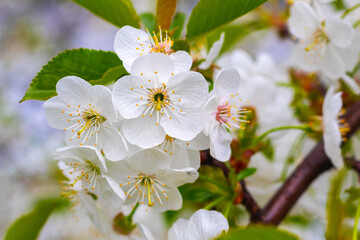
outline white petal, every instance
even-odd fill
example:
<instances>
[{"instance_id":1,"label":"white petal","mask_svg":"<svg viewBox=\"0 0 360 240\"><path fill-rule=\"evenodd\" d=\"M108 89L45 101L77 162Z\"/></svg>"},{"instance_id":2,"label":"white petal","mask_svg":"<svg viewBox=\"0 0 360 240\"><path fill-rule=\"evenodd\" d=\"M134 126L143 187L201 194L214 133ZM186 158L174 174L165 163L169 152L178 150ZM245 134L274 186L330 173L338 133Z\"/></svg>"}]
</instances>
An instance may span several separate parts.
<instances>
[{"instance_id":1,"label":"white petal","mask_svg":"<svg viewBox=\"0 0 360 240\"><path fill-rule=\"evenodd\" d=\"M331 43L338 47L343 48L350 46L354 37L354 30L346 21L335 18L331 18L327 20L326 20L325 25L325 29L324 29L326 34L329 38Z\"/></svg>"},{"instance_id":2,"label":"white petal","mask_svg":"<svg viewBox=\"0 0 360 240\"><path fill-rule=\"evenodd\" d=\"M323 71L325 75L332 79L339 78L344 74L345 70L344 62L342 60L338 54L333 46L329 44L326 49L326 51L320 63L321 70Z\"/></svg>"},{"instance_id":3,"label":"white petal","mask_svg":"<svg viewBox=\"0 0 360 240\"><path fill-rule=\"evenodd\" d=\"M152 86L146 80L140 77L132 76L124 76L117 81L114 85L113 90L113 100L117 107L122 117L126 118L126 119L138 117L140 115L144 112L147 106L147 94L146 89Z\"/></svg>"},{"instance_id":4,"label":"white petal","mask_svg":"<svg viewBox=\"0 0 360 240\"><path fill-rule=\"evenodd\" d=\"M202 130L193 140L189 141L187 146L189 149L198 150L205 150L210 148L210 141L209 136L207 136Z\"/></svg>"},{"instance_id":5,"label":"white petal","mask_svg":"<svg viewBox=\"0 0 360 240\"><path fill-rule=\"evenodd\" d=\"M232 140L233 139L231 135L224 127L219 124L215 126L215 127L210 133L210 154L216 159L220 161L228 161L231 155L231 151L230 144Z\"/></svg>"},{"instance_id":6,"label":"white petal","mask_svg":"<svg viewBox=\"0 0 360 240\"><path fill-rule=\"evenodd\" d=\"M232 94L236 93L240 86L240 76L238 72L234 69L225 69L221 71L220 71L215 81L214 85L214 89L216 93L220 98L223 102L226 99L230 98Z\"/></svg>"},{"instance_id":7,"label":"white petal","mask_svg":"<svg viewBox=\"0 0 360 240\"><path fill-rule=\"evenodd\" d=\"M104 157L101 154L99 150L94 147L90 146L70 146L66 147L58 148L53 155L55 160L70 161L74 159L85 162L86 160L90 161L101 169L101 172L107 172L107 168L106 166Z\"/></svg>"},{"instance_id":8,"label":"white petal","mask_svg":"<svg viewBox=\"0 0 360 240\"><path fill-rule=\"evenodd\" d=\"M220 213L216 211L211 211L200 209L191 216L188 223L189 228L188 231L194 234L194 239L210 239L208 240L214 239L219 236L224 232L227 232L229 228L229 225L226 218Z\"/></svg>"},{"instance_id":9,"label":"white petal","mask_svg":"<svg viewBox=\"0 0 360 240\"><path fill-rule=\"evenodd\" d=\"M93 86L93 87L95 91L96 95L92 96L94 98L92 107L94 107L101 116L105 117L108 121L113 122L114 122L118 119L116 119L116 114L114 106L112 99L112 94L110 90L106 87L99 85L95 85L97 86Z\"/></svg>"},{"instance_id":10,"label":"white petal","mask_svg":"<svg viewBox=\"0 0 360 240\"><path fill-rule=\"evenodd\" d=\"M339 128L339 127L336 121L328 122L324 121L324 146L326 155L328 156L334 166L339 169L343 167L344 166L342 158L341 147L341 134Z\"/></svg>"},{"instance_id":11,"label":"white petal","mask_svg":"<svg viewBox=\"0 0 360 240\"><path fill-rule=\"evenodd\" d=\"M154 81L158 87L162 86L163 83L167 84L168 80L175 72L175 66L172 60L167 55L159 53L153 53L137 58L134 62L131 69L131 75L142 76L149 80Z\"/></svg>"},{"instance_id":12,"label":"white petal","mask_svg":"<svg viewBox=\"0 0 360 240\"><path fill-rule=\"evenodd\" d=\"M182 107L200 107L205 101L207 97L208 91L208 85L204 77L199 73L189 71L191 72L185 72L179 73L171 77L165 89L169 92L171 101L174 101L174 103Z\"/></svg>"},{"instance_id":13,"label":"white petal","mask_svg":"<svg viewBox=\"0 0 360 240\"><path fill-rule=\"evenodd\" d=\"M212 64L219 54L222 48L223 43L224 43L225 34L226 33L222 32L219 40L215 41L210 49L205 61L200 64L199 67L201 69L208 69L210 66Z\"/></svg>"},{"instance_id":14,"label":"white petal","mask_svg":"<svg viewBox=\"0 0 360 240\"><path fill-rule=\"evenodd\" d=\"M195 150L186 149L182 147L176 147L172 155L167 155L170 157L171 161L171 168L174 169L193 168L197 170L200 166L200 152Z\"/></svg>"},{"instance_id":15,"label":"white petal","mask_svg":"<svg viewBox=\"0 0 360 240\"><path fill-rule=\"evenodd\" d=\"M84 106L88 106L89 103L93 104L93 96L96 94L94 88L89 83L82 79L78 77L73 76L69 76L61 79L57 82L56 86L56 90L60 98L64 103L69 104L73 106L77 106L79 105Z\"/></svg>"},{"instance_id":16,"label":"white petal","mask_svg":"<svg viewBox=\"0 0 360 240\"><path fill-rule=\"evenodd\" d=\"M171 137L185 141L189 141L196 137L202 130L204 126L203 112L201 108L194 108L192 109L182 109L182 113L178 110L168 110L166 115L170 116L162 118L160 123L167 135L171 136Z\"/></svg>"},{"instance_id":17,"label":"white petal","mask_svg":"<svg viewBox=\"0 0 360 240\"><path fill-rule=\"evenodd\" d=\"M150 230L146 225L140 223L138 224L138 228L140 232L140 233L144 238L146 240L155 240L155 239L152 234Z\"/></svg>"},{"instance_id":18,"label":"white petal","mask_svg":"<svg viewBox=\"0 0 360 240\"><path fill-rule=\"evenodd\" d=\"M168 187L173 188L183 185L187 183L192 183L197 179L199 175L197 171L195 169L191 168L185 168L183 169L161 169L157 171L156 178L165 183Z\"/></svg>"},{"instance_id":19,"label":"white petal","mask_svg":"<svg viewBox=\"0 0 360 240\"><path fill-rule=\"evenodd\" d=\"M168 239L175 240L189 240L189 236L187 236L187 231L188 221L184 219L178 219L172 226L169 230L168 233Z\"/></svg>"},{"instance_id":20,"label":"white petal","mask_svg":"<svg viewBox=\"0 0 360 240\"><path fill-rule=\"evenodd\" d=\"M157 120L155 114L151 117L147 113L144 117L140 117L132 119L125 120L122 127L123 133L125 137L130 143L135 144L142 148L151 148L160 144L164 141L166 134L163 128L160 123L156 126Z\"/></svg>"},{"instance_id":21,"label":"white petal","mask_svg":"<svg viewBox=\"0 0 360 240\"><path fill-rule=\"evenodd\" d=\"M289 29L292 35L293 35L300 39L304 40L308 38L315 32L319 25L319 22L316 16L314 11L310 6L310 5L304 2L296 2L291 6L290 11L290 17L288 20Z\"/></svg>"},{"instance_id":22,"label":"white petal","mask_svg":"<svg viewBox=\"0 0 360 240\"><path fill-rule=\"evenodd\" d=\"M239 72L241 77L244 78L248 77L248 75L256 69L256 65L251 56L246 52L242 50L238 49L233 52L230 57L231 59L231 66L236 68Z\"/></svg>"},{"instance_id":23,"label":"white petal","mask_svg":"<svg viewBox=\"0 0 360 240\"><path fill-rule=\"evenodd\" d=\"M141 56L140 54L144 55L150 52L151 48L151 43L150 45L149 37L147 33L141 30L134 28L130 26L124 26L117 32L114 43L114 49L120 59L124 62L124 66L126 70L130 73L131 67L135 59Z\"/></svg>"},{"instance_id":24,"label":"white petal","mask_svg":"<svg viewBox=\"0 0 360 240\"><path fill-rule=\"evenodd\" d=\"M115 128L112 124L105 122L102 126L101 130L99 134L99 141L101 141L103 149L105 155L109 160L114 161L120 160L126 157L127 156L128 148L126 141L119 131Z\"/></svg>"},{"instance_id":25,"label":"white petal","mask_svg":"<svg viewBox=\"0 0 360 240\"><path fill-rule=\"evenodd\" d=\"M58 95L48 100L43 104L44 111L46 120L47 120L49 125L54 128L59 129L65 129L70 126L69 122L67 120L69 116L68 114L62 113L62 111L66 111L67 109L67 105L65 105Z\"/></svg>"},{"instance_id":26,"label":"white petal","mask_svg":"<svg viewBox=\"0 0 360 240\"><path fill-rule=\"evenodd\" d=\"M340 78L342 78L344 82L355 94L359 95L360 93L360 87L358 83L352 78L350 77L346 74L345 74Z\"/></svg>"},{"instance_id":27,"label":"white petal","mask_svg":"<svg viewBox=\"0 0 360 240\"><path fill-rule=\"evenodd\" d=\"M192 59L190 55L187 52L183 51L177 51L177 52L170 54L169 57L174 63L175 67L175 74L181 72L188 71L191 69L192 63Z\"/></svg>"},{"instance_id":28,"label":"white petal","mask_svg":"<svg viewBox=\"0 0 360 240\"><path fill-rule=\"evenodd\" d=\"M123 191L120 187L118 183L112 178L110 176L104 175L103 176L111 188L114 192L121 200L125 200L125 195Z\"/></svg>"},{"instance_id":29,"label":"white petal","mask_svg":"<svg viewBox=\"0 0 360 240\"><path fill-rule=\"evenodd\" d=\"M322 53L320 54L316 51L312 51L314 50L307 51L305 50L309 45L312 42L308 41L304 41L304 42L297 45L294 50L291 57L291 61L293 62L295 66L300 68L301 70L309 72L319 71L320 69L320 62L322 58ZM324 52L324 48L319 51Z\"/></svg>"},{"instance_id":30,"label":"white petal","mask_svg":"<svg viewBox=\"0 0 360 240\"><path fill-rule=\"evenodd\" d=\"M335 93L335 90L333 86L330 86L325 96L323 106L323 110L322 108L323 113L323 117L325 121L331 120L329 121L335 121L337 118L340 111L342 107L342 100L341 96L342 94L341 92Z\"/></svg>"},{"instance_id":31,"label":"white petal","mask_svg":"<svg viewBox=\"0 0 360 240\"><path fill-rule=\"evenodd\" d=\"M166 211L169 210L177 210L181 209L182 205L182 197L178 189L171 189L165 192L167 193L168 199L163 200L164 207L161 207L160 204L156 204L152 207L155 209L160 212Z\"/></svg>"},{"instance_id":32,"label":"white petal","mask_svg":"<svg viewBox=\"0 0 360 240\"><path fill-rule=\"evenodd\" d=\"M204 132L206 135L210 135L210 133L215 125L219 124L220 123L216 121L216 117L215 113L217 112L217 109L220 104L219 99L220 98L215 95L214 95L210 97L205 105L205 121Z\"/></svg>"}]
</instances>

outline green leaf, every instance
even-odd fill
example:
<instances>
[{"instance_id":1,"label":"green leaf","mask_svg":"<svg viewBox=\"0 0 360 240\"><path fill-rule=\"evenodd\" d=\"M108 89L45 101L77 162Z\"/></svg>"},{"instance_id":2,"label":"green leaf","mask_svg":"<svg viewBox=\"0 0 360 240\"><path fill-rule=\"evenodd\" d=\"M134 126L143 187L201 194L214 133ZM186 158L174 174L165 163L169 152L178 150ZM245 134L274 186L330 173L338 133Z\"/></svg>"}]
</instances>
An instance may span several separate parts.
<instances>
[{"instance_id":1,"label":"green leaf","mask_svg":"<svg viewBox=\"0 0 360 240\"><path fill-rule=\"evenodd\" d=\"M266 139L263 143L260 150L263 155L270 161L272 161L274 157L274 149L272 143L270 139Z\"/></svg>"},{"instance_id":2,"label":"green leaf","mask_svg":"<svg viewBox=\"0 0 360 240\"><path fill-rule=\"evenodd\" d=\"M257 20L255 21L233 25L227 25L219 28L206 36L208 50L209 50L215 41L219 40L221 33L224 32L225 34L224 42L221 50L219 56L224 53L231 49L234 45L249 34L254 32L260 30L264 29L270 26L269 23L263 20Z\"/></svg>"},{"instance_id":3,"label":"green leaf","mask_svg":"<svg viewBox=\"0 0 360 240\"><path fill-rule=\"evenodd\" d=\"M66 76L77 76L86 80L93 84L108 84L113 82L122 76L128 74L123 67L121 61L114 52L107 51L84 49L74 49L65 51L59 54L46 64L32 81L23 98L20 102L31 99L36 100L46 100L56 95L56 83L62 78Z\"/></svg>"},{"instance_id":4,"label":"green leaf","mask_svg":"<svg viewBox=\"0 0 360 240\"><path fill-rule=\"evenodd\" d=\"M140 29L140 19L137 14L130 0L72 0L77 3L91 12L118 27L121 27L125 25L129 25Z\"/></svg>"},{"instance_id":5,"label":"green leaf","mask_svg":"<svg viewBox=\"0 0 360 240\"><path fill-rule=\"evenodd\" d=\"M140 18L142 23L143 23L144 27L148 29L150 33L154 31L155 31L156 26L155 28L156 20L154 14L147 12L148 13L144 13L140 14Z\"/></svg>"},{"instance_id":6,"label":"green leaf","mask_svg":"<svg viewBox=\"0 0 360 240\"><path fill-rule=\"evenodd\" d=\"M172 38L176 39L180 38L182 32L186 19L186 14L184 13L178 12L180 13L176 13L170 27L170 31L172 35Z\"/></svg>"},{"instance_id":7,"label":"green leaf","mask_svg":"<svg viewBox=\"0 0 360 240\"><path fill-rule=\"evenodd\" d=\"M247 169L243 169L239 174L238 172L237 179L239 181L240 181L254 174L257 170L256 168L245 168Z\"/></svg>"},{"instance_id":8,"label":"green leaf","mask_svg":"<svg viewBox=\"0 0 360 240\"><path fill-rule=\"evenodd\" d=\"M6 234L5 240L18 240L22 239L31 240L35 240L39 234L41 229L46 222L51 213L55 210L62 208L69 207L70 205L68 199L58 198L49 199L43 200L38 202L33 211L28 214L24 215L18 219L11 225Z\"/></svg>"},{"instance_id":9,"label":"green leaf","mask_svg":"<svg viewBox=\"0 0 360 240\"><path fill-rule=\"evenodd\" d=\"M156 15L156 21L157 25L162 25L160 26L164 29L169 29L173 17L175 13L177 2L177 0L157 0Z\"/></svg>"},{"instance_id":10,"label":"green leaf","mask_svg":"<svg viewBox=\"0 0 360 240\"><path fill-rule=\"evenodd\" d=\"M354 187L347 189L345 192L349 195L349 199L347 199L351 202L359 199L360 197L360 188L355 188Z\"/></svg>"},{"instance_id":11,"label":"green leaf","mask_svg":"<svg viewBox=\"0 0 360 240\"><path fill-rule=\"evenodd\" d=\"M248 240L298 240L299 238L294 235L284 231L275 228L262 226L256 227L252 226L245 229L241 229L233 231L231 231L228 233L217 239L220 240L237 240L241 239Z\"/></svg>"},{"instance_id":12,"label":"green leaf","mask_svg":"<svg viewBox=\"0 0 360 240\"><path fill-rule=\"evenodd\" d=\"M182 40L175 40L172 47L172 50L177 51L182 50L188 52L190 51L190 47L188 43L186 42L188 41Z\"/></svg>"},{"instance_id":13,"label":"green leaf","mask_svg":"<svg viewBox=\"0 0 360 240\"><path fill-rule=\"evenodd\" d=\"M229 23L264 3L267 0L200 0L193 10L188 22L187 27L187 39L192 39L198 37L207 33L225 24Z\"/></svg>"}]
</instances>

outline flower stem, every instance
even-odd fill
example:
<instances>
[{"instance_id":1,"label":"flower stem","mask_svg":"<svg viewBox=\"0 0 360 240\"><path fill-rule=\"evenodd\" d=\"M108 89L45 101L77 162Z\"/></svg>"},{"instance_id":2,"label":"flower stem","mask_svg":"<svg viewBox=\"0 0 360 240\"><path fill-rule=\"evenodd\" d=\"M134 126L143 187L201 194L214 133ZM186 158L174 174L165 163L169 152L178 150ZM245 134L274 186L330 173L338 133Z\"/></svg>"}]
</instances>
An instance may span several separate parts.
<instances>
[{"instance_id":1,"label":"flower stem","mask_svg":"<svg viewBox=\"0 0 360 240\"><path fill-rule=\"evenodd\" d=\"M354 226L353 231L353 238L352 238L353 240L357 240L358 226L358 222L360 215L360 200L358 200L358 204L356 213Z\"/></svg>"},{"instance_id":2,"label":"flower stem","mask_svg":"<svg viewBox=\"0 0 360 240\"><path fill-rule=\"evenodd\" d=\"M306 131L311 131L311 128L307 125L303 125L301 126L283 126L271 129L265 132L255 139L255 143L257 143L259 142L269 134L273 132L285 130L292 129L294 129Z\"/></svg>"},{"instance_id":3,"label":"flower stem","mask_svg":"<svg viewBox=\"0 0 360 240\"><path fill-rule=\"evenodd\" d=\"M356 4L355 5L351 7L346 10L345 11L341 17L341 18L345 18L348 14L360 7L360 3Z\"/></svg>"}]
</instances>

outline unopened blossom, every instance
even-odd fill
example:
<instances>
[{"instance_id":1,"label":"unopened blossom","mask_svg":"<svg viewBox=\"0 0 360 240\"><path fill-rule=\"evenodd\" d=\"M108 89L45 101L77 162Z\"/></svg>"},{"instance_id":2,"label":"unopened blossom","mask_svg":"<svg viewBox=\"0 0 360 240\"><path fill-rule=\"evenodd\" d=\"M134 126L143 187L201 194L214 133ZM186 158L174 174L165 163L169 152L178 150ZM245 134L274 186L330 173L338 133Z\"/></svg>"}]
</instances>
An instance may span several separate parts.
<instances>
[{"instance_id":1,"label":"unopened blossom","mask_svg":"<svg viewBox=\"0 0 360 240\"><path fill-rule=\"evenodd\" d=\"M220 52L224 42L225 35L223 32L220 36L220 39L214 42L208 53L203 53L204 56L206 60L199 65L199 69L208 69L217 57L218 56Z\"/></svg>"},{"instance_id":2,"label":"unopened blossom","mask_svg":"<svg viewBox=\"0 0 360 240\"><path fill-rule=\"evenodd\" d=\"M113 97L115 102L122 117L124 118L122 128L125 137L130 143L135 144L142 148L149 148L154 147L162 143L167 135L171 137L185 141L190 141L203 130L203 113L202 106L207 98L208 88L207 82L201 74L194 72L183 72L175 74L175 65L168 56L158 53L153 53L138 58L133 64L130 76L124 76L115 83L113 90Z\"/></svg>"},{"instance_id":3,"label":"unopened blossom","mask_svg":"<svg viewBox=\"0 0 360 240\"><path fill-rule=\"evenodd\" d=\"M174 62L175 68L174 73L185 71L189 71L192 65L192 59L188 53L184 51L179 51L175 52L171 49L173 42L167 32L166 30L164 36L160 26L159 27L159 35L156 35L154 31L151 35L148 29L146 33L145 31L128 26L124 26L117 32L114 43L114 47L115 51L119 57L123 62L125 68L130 74L132 65L137 58L151 53L162 53L169 56L170 59Z\"/></svg>"},{"instance_id":4,"label":"unopened blossom","mask_svg":"<svg viewBox=\"0 0 360 240\"><path fill-rule=\"evenodd\" d=\"M230 144L233 138L231 132L244 128L244 123L249 123L244 114L249 111L240 107L243 101L237 92L240 82L240 77L238 72L234 69L226 69L219 72L214 84L214 89L209 100L208 101L205 108L205 133L210 136L210 154L215 158L221 161L226 161L230 158L231 152Z\"/></svg>"},{"instance_id":5,"label":"unopened blossom","mask_svg":"<svg viewBox=\"0 0 360 240\"><path fill-rule=\"evenodd\" d=\"M325 152L333 164L337 168L341 168L344 166L343 161L341 150L342 136L349 130L344 120L340 119L342 105L341 92L335 93L335 89L332 87L330 87L326 94L324 101L322 110L323 112L323 123L324 131L323 135Z\"/></svg>"},{"instance_id":6,"label":"unopened blossom","mask_svg":"<svg viewBox=\"0 0 360 240\"><path fill-rule=\"evenodd\" d=\"M178 219L169 230L168 235L168 239L175 240L211 240L215 239L224 233L228 231L229 225L227 219L219 212L215 211L211 211L200 209L191 216L189 220L182 219Z\"/></svg>"},{"instance_id":7,"label":"unopened blossom","mask_svg":"<svg viewBox=\"0 0 360 240\"><path fill-rule=\"evenodd\" d=\"M320 8L314 9L308 4L304 2L297 2L290 8L290 17L288 21L290 31L294 36L300 40L294 52L293 58L297 66L303 70L311 72L320 71L331 80L336 80L340 78L344 78L345 83L349 85L356 93L360 93L360 88L355 84L353 79L346 75L346 71L350 68L346 65L348 62L344 53L349 52L348 50L352 45L354 37L354 30L348 22L338 17L325 17Z\"/></svg>"},{"instance_id":8,"label":"unopened blossom","mask_svg":"<svg viewBox=\"0 0 360 240\"><path fill-rule=\"evenodd\" d=\"M156 149L145 149L121 161L115 162L110 162L109 168L111 176L119 183L121 188L124 190L126 198L125 204L134 206L138 203L157 210L157 211L176 210L180 209L182 205L182 198L180 193L177 188L178 187L186 183L192 183L198 178L198 173L194 168L174 169L171 168L171 161L168 155L161 151Z\"/></svg>"},{"instance_id":9,"label":"unopened blossom","mask_svg":"<svg viewBox=\"0 0 360 240\"><path fill-rule=\"evenodd\" d=\"M54 154L54 159L59 161L59 166L63 174L69 179L68 183L71 189L88 191L99 198L105 198L105 201L110 201L115 205L121 204L125 198L124 192L122 190L113 178L108 175L108 169L105 162L105 159L97 148L90 146L67 146L56 150Z\"/></svg>"},{"instance_id":10,"label":"unopened blossom","mask_svg":"<svg viewBox=\"0 0 360 240\"><path fill-rule=\"evenodd\" d=\"M45 116L50 126L56 128L66 131L65 138L67 145L82 146L94 146L103 151L108 159L113 160L120 160L126 156L128 149L126 141L122 135L113 124L118 120L112 100L112 93L108 88L99 85L93 86L84 80L74 76L69 76L59 80L56 86L57 96L53 97L44 103Z\"/></svg>"}]
</instances>

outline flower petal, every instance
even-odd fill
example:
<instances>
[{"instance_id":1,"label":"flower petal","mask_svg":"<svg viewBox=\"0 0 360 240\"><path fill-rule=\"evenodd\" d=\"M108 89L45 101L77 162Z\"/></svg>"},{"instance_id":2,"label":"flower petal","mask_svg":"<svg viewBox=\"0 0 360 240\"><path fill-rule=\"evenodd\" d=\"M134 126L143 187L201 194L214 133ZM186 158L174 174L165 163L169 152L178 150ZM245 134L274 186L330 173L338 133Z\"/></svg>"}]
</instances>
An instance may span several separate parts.
<instances>
[{"instance_id":1,"label":"flower petal","mask_svg":"<svg viewBox=\"0 0 360 240\"><path fill-rule=\"evenodd\" d=\"M345 72L345 68L344 63L338 54L333 46L329 44L323 57L320 63L321 70L323 71L326 76L332 79L340 78Z\"/></svg>"},{"instance_id":2,"label":"flower petal","mask_svg":"<svg viewBox=\"0 0 360 240\"><path fill-rule=\"evenodd\" d=\"M175 67L175 74L181 72L188 71L191 69L192 63L192 59L190 55L185 51L177 51L177 52L170 54L169 57L174 63Z\"/></svg>"},{"instance_id":3,"label":"flower petal","mask_svg":"<svg viewBox=\"0 0 360 240\"><path fill-rule=\"evenodd\" d=\"M119 58L123 61L125 69L130 73L131 69L131 66L136 58L149 53L151 49L151 45L149 39L149 37L147 33L141 30L134 28L130 26L123 26L117 33L115 37L114 45L114 49Z\"/></svg>"},{"instance_id":4,"label":"flower petal","mask_svg":"<svg viewBox=\"0 0 360 240\"><path fill-rule=\"evenodd\" d=\"M199 151L189 149L181 148L183 147L179 147L174 150L174 151L172 155L168 154L171 160L171 168L174 169L193 168L197 170L200 166L200 155Z\"/></svg>"},{"instance_id":5,"label":"flower petal","mask_svg":"<svg viewBox=\"0 0 360 240\"><path fill-rule=\"evenodd\" d=\"M94 99L94 103L92 107L96 109L98 113L104 117L109 121L114 123L117 119L116 118L116 114L114 106L112 99L112 94L110 90L106 87L99 85L95 85L97 86L93 86L93 87L95 91L93 91L97 94L93 96Z\"/></svg>"},{"instance_id":6,"label":"flower petal","mask_svg":"<svg viewBox=\"0 0 360 240\"><path fill-rule=\"evenodd\" d=\"M105 155L109 160L114 161L121 160L127 156L128 148L126 140L124 138L120 132L111 124L107 122L105 122L102 126L101 130L99 134L99 140L102 144L103 150L105 154Z\"/></svg>"},{"instance_id":7,"label":"flower petal","mask_svg":"<svg viewBox=\"0 0 360 240\"><path fill-rule=\"evenodd\" d=\"M74 106L82 105L83 106L88 106L89 103L93 105L93 96L96 94L94 88L89 83L82 79L78 77L74 76L69 76L61 79L57 82L56 86L56 90L61 100L65 103Z\"/></svg>"},{"instance_id":8,"label":"flower petal","mask_svg":"<svg viewBox=\"0 0 360 240\"><path fill-rule=\"evenodd\" d=\"M227 232L229 228L228 220L219 212L215 211L209 211L204 209L200 209L193 214L189 220L188 225L188 232L194 235L193 239L214 239L222 234L224 231Z\"/></svg>"},{"instance_id":9,"label":"flower petal","mask_svg":"<svg viewBox=\"0 0 360 240\"><path fill-rule=\"evenodd\" d=\"M120 187L118 183L112 178L110 176L104 175L103 174L103 178L105 178L105 179L111 188L114 192L121 200L125 200L125 195L123 191Z\"/></svg>"},{"instance_id":10,"label":"flower petal","mask_svg":"<svg viewBox=\"0 0 360 240\"><path fill-rule=\"evenodd\" d=\"M184 219L178 219L172 226L169 230L168 233L168 239L177 240L189 240L189 236L187 234L188 221Z\"/></svg>"},{"instance_id":11,"label":"flower petal","mask_svg":"<svg viewBox=\"0 0 360 240\"><path fill-rule=\"evenodd\" d=\"M163 117L160 122L160 123L167 135L171 136L171 137L185 141L189 141L196 137L202 130L204 126L203 112L201 108L196 108L192 109L182 109L182 113L178 110L169 110L166 112L168 117Z\"/></svg>"},{"instance_id":12,"label":"flower petal","mask_svg":"<svg viewBox=\"0 0 360 240\"><path fill-rule=\"evenodd\" d=\"M67 107L60 98L59 96L55 96L48 100L43 104L44 111L46 120L51 127L58 129L65 129L71 125L67 120L69 115L64 112L67 110Z\"/></svg>"},{"instance_id":13,"label":"flower petal","mask_svg":"<svg viewBox=\"0 0 360 240\"><path fill-rule=\"evenodd\" d=\"M200 73L189 71L191 72L182 72L175 75L171 77L165 89L170 93L170 100L178 106L185 107L200 107L205 101L207 97L208 91L208 85L204 77Z\"/></svg>"},{"instance_id":14,"label":"flower petal","mask_svg":"<svg viewBox=\"0 0 360 240\"><path fill-rule=\"evenodd\" d=\"M240 76L238 72L234 69L224 69L219 72L215 81L214 85L214 89L217 95L220 97L221 101L223 101L230 98L232 94L236 93L238 90L240 86Z\"/></svg>"},{"instance_id":15,"label":"flower petal","mask_svg":"<svg viewBox=\"0 0 360 240\"><path fill-rule=\"evenodd\" d=\"M328 156L334 166L338 169L342 168L344 165L342 157L341 148L341 134L339 128L339 127L336 121L328 122L324 121L324 147L326 155Z\"/></svg>"},{"instance_id":16,"label":"flower petal","mask_svg":"<svg viewBox=\"0 0 360 240\"><path fill-rule=\"evenodd\" d=\"M142 76L146 78L146 80L150 80L154 82L156 87L160 87L163 83L166 84L171 76L175 73L175 66L172 60L167 55L159 53L153 53L137 58L134 62L131 69L131 75Z\"/></svg>"},{"instance_id":17,"label":"flower petal","mask_svg":"<svg viewBox=\"0 0 360 240\"><path fill-rule=\"evenodd\" d=\"M164 141L166 134L163 128L160 123L156 125L158 119L154 116L150 117L147 113L144 117L140 117L132 119L124 120L122 128L123 133L125 137L130 143L135 144L142 148L151 148L156 146L160 144Z\"/></svg>"},{"instance_id":18,"label":"flower petal","mask_svg":"<svg viewBox=\"0 0 360 240\"><path fill-rule=\"evenodd\" d=\"M343 20L335 18L331 18L326 20L325 25L325 29L326 34L329 38L331 43L338 47L343 48L349 47L354 37L354 31L350 24Z\"/></svg>"},{"instance_id":19,"label":"flower petal","mask_svg":"<svg viewBox=\"0 0 360 240\"><path fill-rule=\"evenodd\" d=\"M195 169L191 168L186 168L182 169L160 169L157 171L156 178L161 181L165 183L168 187L173 188L183 185L187 183L193 183L197 179L199 175L197 171Z\"/></svg>"},{"instance_id":20,"label":"flower petal","mask_svg":"<svg viewBox=\"0 0 360 240\"><path fill-rule=\"evenodd\" d=\"M316 16L314 11L310 6L310 5L304 2L298 1L291 6L290 11L290 17L288 20L289 29L291 33L292 34L298 38L302 40L304 40L310 37L316 30L319 25L319 22Z\"/></svg>"},{"instance_id":21,"label":"flower petal","mask_svg":"<svg viewBox=\"0 0 360 240\"><path fill-rule=\"evenodd\" d=\"M147 94L146 89L152 86L146 80L140 77L132 76L124 76L117 81L114 85L113 90L113 100L117 107L122 117L126 119L134 118L139 116L145 111L147 102Z\"/></svg>"},{"instance_id":22,"label":"flower petal","mask_svg":"<svg viewBox=\"0 0 360 240\"><path fill-rule=\"evenodd\" d=\"M224 126L223 126L219 124L215 126L215 127L210 133L210 154L215 158L220 161L228 161L230 157L231 153L230 143L231 143L233 138L232 137L230 133L226 130Z\"/></svg>"},{"instance_id":23,"label":"flower petal","mask_svg":"<svg viewBox=\"0 0 360 240\"><path fill-rule=\"evenodd\" d=\"M219 54L222 48L224 42L225 34L223 31L220 36L219 40L215 41L209 51L205 61L200 64L199 67L201 69L208 69L217 57Z\"/></svg>"}]
</instances>

